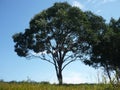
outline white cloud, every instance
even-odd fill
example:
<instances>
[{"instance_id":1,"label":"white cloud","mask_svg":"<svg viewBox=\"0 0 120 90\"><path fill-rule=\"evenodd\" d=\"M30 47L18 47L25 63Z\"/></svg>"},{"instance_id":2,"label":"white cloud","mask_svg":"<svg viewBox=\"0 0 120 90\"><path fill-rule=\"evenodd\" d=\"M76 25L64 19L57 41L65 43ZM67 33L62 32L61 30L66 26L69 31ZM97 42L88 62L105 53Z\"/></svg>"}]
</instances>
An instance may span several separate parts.
<instances>
[{"instance_id":1,"label":"white cloud","mask_svg":"<svg viewBox=\"0 0 120 90\"><path fill-rule=\"evenodd\" d=\"M102 4L103 3L115 2L117 0L102 0Z\"/></svg>"},{"instance_id":2,"label":"white cloud","mask_svg":"<svg viewBox=\"0 0 120 90\"><path fill-rule=\"evenodd\" d=\"M98 1L96 0L87 0L87 2L94 4Z\"/></svg>"},{"instance_id":3,"label":"white cloud","mask_svg":"<svg viewBox=\"0 0 120 90\"><path fill-rule=\"evenodd\" d=\"M117 1L118 0L87 0L88 3L97 4L104 4Z\"/></svg>"},{"instance_id":4,"label":"white cloud","mask_svg":"<svg viewBox=\"0 0 120 90\"><path fill-rule=\"evenodd\" d=\"M94 13L98 14L102 12L102 10L98 10Z\"/></svg>"},{"instance_id":5,"label":"white cloud","mask_svg":"<svg viewBox=\"0 0 120 90\"><path fill-rule=\"evenodd\" d=\"M84 5L79 2L75 0L72 2L72 6L79 7L80 9L84 9Z\"/></svg>"},{"instance_id":6,"label":"white cloud","mask_svg":"<svg viewBox=\"0 0 120 90\"><path fill-rule=\"evenodd\" d=\"M64 79L64 83L73 84L85 83L85 81L83 77L80 73L76 72L67 72L69 73L65 74Z\"/></svg>"}]
</instances>

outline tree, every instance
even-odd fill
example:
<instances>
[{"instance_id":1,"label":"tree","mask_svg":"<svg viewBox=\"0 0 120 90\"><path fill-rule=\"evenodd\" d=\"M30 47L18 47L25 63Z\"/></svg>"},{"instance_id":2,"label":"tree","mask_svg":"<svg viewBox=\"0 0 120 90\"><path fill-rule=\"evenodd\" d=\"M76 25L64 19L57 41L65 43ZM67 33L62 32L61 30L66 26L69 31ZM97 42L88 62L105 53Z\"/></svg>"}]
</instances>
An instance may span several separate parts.
<instances>
[{"instance_id":1,"label":"tree","mask_svg":"<svg viewBox=\"0 0 120 90\"><path fill-rule=\"evenodd\" d=\"M25 29L25 32L23 33L21 32L13 35L13 39L15 43L15 52L16 52L18 56L25 57L37 57L50 63L54 65L56 72L57 77L60 85L61 83L62 85L63 81L62 72L65 67L69 64L81 57L83 51L82 48L84 40L81 39L79 34L83 32L86 26L87 21L86 16L80 9L76 7L72 7L72 6L65 2L66 3L56 3L51 7L46 10L44 10L36 15L35 16L30 22L30 24L29 28Z\"/></svg>"},{"instance_id":2,"label":"tree","mask_svg":"<svg viewBox=\"0 0 120 90\"><path fill-rule=\"evenodd\" d=\"M112 36L112 31L107 24L106 24L104 19L100 16L96 15L91 12L85 12L87 16L89 23L90 27L89 25L89 29L86 33L86 37L87 35L86 41L89 46L88 53L88 58L83 61L84 63L91 66L95 68L102 67L104 68L107 73L110 80L111 82L110 71L109 73L110 69L109 63L108 60L109 62L108 57L109 57L108 52L111 52L107 50L111 50L109 48L110 45L108 44L109 42L109 38L111 34Z\"/></svg>"},{"instance_id":3,"label":"tree","mask_svg":"<svg viewBox=\"0 0 120 90\"><path fill-rule=\"evenodd\" d=\"M106 71L110 80L111 84L112 82L110 72L111 71L115 71L117 76L117 80L119 83L120 75L120 65L119 61L120 55L120 41L119 43L120 39L120 18L117 22L116 20L112 18L109 24L106 24L102 18L100 19L97 15L97 18L94 18L96 17L92 15L94 14L87 13L88 16L90 16L90 18L88 18L91 24L91 28L92 26L94 27L90 29L92 29L89 35L90 39L87 41L90 47L91 47L89 54L89 58L88 60L84 60L85 63L92 66L96 68L96 67L98 68L99 67L103 67ZM96 25L99 21L99 27Z\"/></svg>"},{"instance_id":4,"label":"tree","mask_svg":"<svg viewBox=\"0 0 120 90\"><path fill-rule=\"evenodd\" d=\"M110 64L108 64L112 67L112 71L113 69L116 73L116 79L117 83L120 83L120 64L119 60L120 56L120 18L117 20L116 20L113 18L111 18L109 25L109 26L112 30L112 33L114 34L110 35L110 48L111 52L108 53L111 54L110 58L109 62L110 60Z\"/></svg>"},{"instance_id":5,"label":"tree","mask_svg":"<svg viewBox=\"0 0 120 90\"><path fill-rule=\"evenodd\" d=\"M85 39L84 39L89 47L90 48L86 51L88 52L87 55L88 53L88 58L83 60L84 63L90 65L92 65L94 67L98 67L99 65L100 64L96 63L100 61L95 58L100 58L96 56L99 50L97 49L101 49L98 45L101 43L105 32L106 32L106 27L105 20L100 16L96 15L89 11L88 11L86 12L85 13L89 22L89 27L86 31L85 36L84 34ZM94 50L95 47L95 52ZM99 47L96 47L97 46Z\"/></svg>"}]
</instances>

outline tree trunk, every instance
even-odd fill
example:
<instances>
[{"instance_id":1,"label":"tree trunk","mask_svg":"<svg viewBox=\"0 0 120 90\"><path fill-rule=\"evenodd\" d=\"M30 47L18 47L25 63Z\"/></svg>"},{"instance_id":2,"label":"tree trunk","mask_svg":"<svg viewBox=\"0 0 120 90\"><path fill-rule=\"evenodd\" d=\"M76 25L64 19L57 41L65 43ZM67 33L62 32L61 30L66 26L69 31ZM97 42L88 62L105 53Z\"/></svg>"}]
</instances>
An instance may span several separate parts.
<instances>
[{"instance_id":1,"label":"tree trunk","mask_svg":"<svg viewBox=\"0 0 120 90\"><path fill-rule=\"evenodd\" d=\"M119 71L120 71L118 67L115 68L116 76L117 84L119 84L120 82L119 77L120 79L120 75Z\"/></svg>"},{"instance_id":2,"label":"tree trunk","mask_svg":"<svg viewBox=\"0 0 120 90\"><path fill-rule=\"evenodd\" d=\"M64 84L63 83L62 70L62 65L59 64L57 68L57 65L55 63L55 68L57 77L59 84L60 85Z\"/></svg>"},{"instance_id":3,"label":"tree trunk","mask_svg":"<svg viewBox=\"0 0 120 90\"><path fill-rule=\"evenodd\" d=\"M62 85L63 83L62 70L62 65L60 63L57 71L57 76L59 83L59 85Z\"/></svg>"},{"instance_id":4,"label":"tree trunk","mask_svg":"<svg viewBox=\"0 0 120 90\"><path fill-rule=\"evenodd\" d=\"M113 84L111 77L110 72L108 68L106 68L106 71L111 84Z\"/></svg>"},{"instance_id":5,"label":"tree trunk","mask_svg":"<svg viewBox=\"0 0 120 90\"><path fill-rule=\"evenodd\" d=\"M57 76L59 83L59 85L62 85L63 83L62 72L61 70Z\"/></svg>"},{"instance_id":6,"label":"tree trunk","mask_svg":"<svg viewBox=\"0 0 120 90\"><path fill-rule=\"evenodd\" d=\"M110 82L113 86L113 83L111 77L110 71L107 63L105 63L105 69L109 79Z\"/></svg>"}]
</instances>

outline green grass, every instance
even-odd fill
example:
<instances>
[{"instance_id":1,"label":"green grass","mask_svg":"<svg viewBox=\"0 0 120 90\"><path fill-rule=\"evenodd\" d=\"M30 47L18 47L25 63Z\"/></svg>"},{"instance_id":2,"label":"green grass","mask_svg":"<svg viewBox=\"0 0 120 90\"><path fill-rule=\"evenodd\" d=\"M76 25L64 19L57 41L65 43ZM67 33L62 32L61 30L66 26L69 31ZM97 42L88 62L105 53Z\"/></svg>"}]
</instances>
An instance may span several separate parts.
<instances>
[{"instance_id":1,"label":"green grass","mask_svg":"<svg viewBox=\"0 0 120 90\"><path fill-rule=\"evenodd\" d=\"M120 87L114 87L114 89L111 85L107 84L80 84L74 85L70 84L69 86L69 84L59 85L54 84L42 83L34 83L22 82L16 83L18 82L7 83L9 82L0 82L0 90L120 90Z\"/></svg>"}]
</instances>

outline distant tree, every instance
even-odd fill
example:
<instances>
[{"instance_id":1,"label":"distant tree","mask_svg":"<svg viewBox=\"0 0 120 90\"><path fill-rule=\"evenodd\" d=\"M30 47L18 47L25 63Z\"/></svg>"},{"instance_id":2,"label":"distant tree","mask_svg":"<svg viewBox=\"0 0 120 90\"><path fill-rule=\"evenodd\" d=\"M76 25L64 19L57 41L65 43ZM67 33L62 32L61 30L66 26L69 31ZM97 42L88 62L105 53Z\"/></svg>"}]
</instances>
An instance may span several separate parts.
<instances>
[{"instance_id":1,"label":"distant tree","mask_svg":"<svg viewBox=\"0 0 120 90\"><path fill-rule=\"evenodd\" d=\"M57 77L60 85L61 83L62 85L63 81L62 72L65 67L72 62L75 61L82 56L82 52L85 51L85 48L83 49L84 44L83 43L84 41L80 35L84 35L81 33L84 33L84 30L87 26L87 22L86 16L80 9L76 7L72 7L72 6L65 2L66 3L56 3L51 7L46 10L44 10L38 14L30 21L30 25L29 28L25 29L25 32L23 33L21 32L13 35L13 39L15 43L15 52L16 52L18 56L25 57L34 57L39 58L42 60L44 60L54 65L56 72Z\"/></svg>"}]
</instances>

